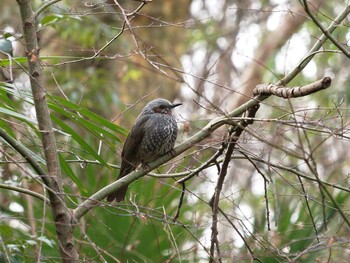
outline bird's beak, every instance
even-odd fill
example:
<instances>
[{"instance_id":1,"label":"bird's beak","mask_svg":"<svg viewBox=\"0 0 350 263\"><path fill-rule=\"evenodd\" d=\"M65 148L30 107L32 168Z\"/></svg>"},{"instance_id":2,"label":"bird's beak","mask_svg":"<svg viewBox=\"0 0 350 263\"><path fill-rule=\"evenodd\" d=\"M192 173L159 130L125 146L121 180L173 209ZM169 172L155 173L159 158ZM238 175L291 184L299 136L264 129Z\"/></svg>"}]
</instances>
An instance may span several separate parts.
<instances>
[{"instance_id":1,"label":"bird's beak","mask_svg":"<svg viewBox=\"0 0 350 263\"><path fill-rule=\"evenodd\" d=\"M182 105L182 103L175 103L171 105L171 108L174 108L178 106Z\"/></svg>"}]
</instances>

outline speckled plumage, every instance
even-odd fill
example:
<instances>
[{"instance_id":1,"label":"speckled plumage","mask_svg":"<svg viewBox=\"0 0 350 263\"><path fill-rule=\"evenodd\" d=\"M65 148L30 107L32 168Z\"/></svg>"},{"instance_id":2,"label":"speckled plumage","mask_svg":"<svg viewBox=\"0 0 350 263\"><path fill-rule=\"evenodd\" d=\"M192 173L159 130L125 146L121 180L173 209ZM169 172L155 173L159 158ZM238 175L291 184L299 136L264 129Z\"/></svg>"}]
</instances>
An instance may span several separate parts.
<instances>
[{"instance_id":1,"label":"speckled plumage","mask_svg":"<svg viewBox=\"0 0 350 263\"><path fill-rule=\"evenodd\" d=\"M171 104L167 99L155 99L147 104L137 118L124 144L121 156L122 156L122 160L120 172L118 179L123 177L137 168L140 163L144 164L152 161L169 152L174 146L177 135L177 124L175 119L172 115L172 109L182 104ZM107 197L107 201L112 201L116 200L118 202L124 200L128 186L127 184Z\"/></svg>"}]
</instances>

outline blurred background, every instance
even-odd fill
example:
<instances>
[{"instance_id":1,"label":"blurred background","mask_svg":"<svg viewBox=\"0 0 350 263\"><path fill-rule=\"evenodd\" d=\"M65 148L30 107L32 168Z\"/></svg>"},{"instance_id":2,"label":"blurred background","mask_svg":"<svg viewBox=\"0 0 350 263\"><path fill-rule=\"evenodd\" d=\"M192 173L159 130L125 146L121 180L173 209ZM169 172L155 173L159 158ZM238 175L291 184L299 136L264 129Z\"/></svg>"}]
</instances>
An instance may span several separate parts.
<instances>
[{"instance_id":1,"label":"blurred background","mask_svg":"<svg viewBox=\"0 0 350 263\"><path fill-rule=\"evenodd\" d=\"M60 1L39 14L38 21L40 53L47 92L57 137L67 202L72 209L83 200L117 178L121 149L127 133L140 111L149 100L161 97L184 104L174 110L179 127L178 144L202 129L208 121L233 110L251 98L253 88L260 83L275 83L299 65L322 34L305 12L301 1L225 0L152 0L132 14L143 3L139 1L105 1L93 2L79 1ZM218 227L222 262L252 262L253 256L264 262L347 262L350 255L349 227L340 215L339 210L349 217L349 110L350 88L349 60L328 40L309 65L286 86L301 86L329 75L332 79L331 88L306 97L288 100L272 97L262 103L255 121L241 137L234 153L221 197ZM223 127L208 138L153 173L179 175L175 178L155 178L147 176L132 184L125 202L93 208L83 219L76 231L76 242L82 262L207 262L211 236L211 209L208 204L214 192L218 175L216 165L209 167L187 182L185 197L178 222L171 220L178 206L181 188L176 182L184 172L190 172L208 160L220 148L229 127ZM17 4L1 0L0 28L1 72L0 125L32 152L40 162L42 157L28 78L24 69L26 65L19 8ZM5 250L14 262L35 262L39 246L43 263L60 261L54 225L48 208L38 199L2 188L0 192L0 237L2 256ZM24 159L2 141L0 148L0 183L26 188L45 195L34 173ZM326 28L349 3L345 1L316 1L308 1L311 10ZM332 35L347 47L350 35L348 17ZM36 10L46 2L34 0L32 9ZM324 182L331 196L321 189L318 179ZM130 14L128 23L124 24L125 14ZM10 59L5 53L11 53L16 60Z\"/></svg>"}]
</instances>

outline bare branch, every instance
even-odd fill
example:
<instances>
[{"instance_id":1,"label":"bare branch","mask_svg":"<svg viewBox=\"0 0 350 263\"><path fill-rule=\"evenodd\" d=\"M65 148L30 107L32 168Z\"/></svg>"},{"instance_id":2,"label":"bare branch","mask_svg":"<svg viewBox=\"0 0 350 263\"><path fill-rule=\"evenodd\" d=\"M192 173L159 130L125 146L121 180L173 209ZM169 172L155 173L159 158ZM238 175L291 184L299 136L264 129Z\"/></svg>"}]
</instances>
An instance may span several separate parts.
<instances>
[{"instance_id":1,"label":"bare branch","mask_svg":"<svg viewBox=\"0 0 350 263\"><path fill-rule=\"evenodd\" d=\"M323 34L314 45L310 50L309 52L297 67L293 68L295 69L283 78L283 79L276 83L276 85L284 85L290 82L298 73L302 71L317 53L316 53L322 46L328 38L325 34ZM330 35L338 26L343 20L347 18L347 17L350 12L350 5L347 5L332 22L329 26L326 31Z\"/></svg>"},{"instance_id":2,"label":"bare branch","mask_svg":"<svg viewBox=\"0 0 350 263\"><path fill-rule=\"evenodd\" d=\"M223 153L224 151L227 147L227 142L224 141L221 145L220 147L215 154L199 167L192 171L186 176L177 181L176 183L180 184L184 183L188 180L197 175L202 171L210 166L214 163L217 162L218 157L220 157Z\"/></svg>"},{"instance_id":3,"label":"bare branch","mask_svg":"<svg viewBox=\"0 0 350 263\"><path fill-rule=\"evenodd\" d=\"M331 83L331 78L329 77L324 77L324 78L315 82L308 84L304 86L294 87L288 88L271 84L263 84L259 85L253 90L253 94L254 96L261 95L273 95L279 97L286 98L284 99L291 98L295 98L305 96L319 91L325 89L329 87Z\"/></svg>"},{"instance_id":4,"label":"bare branch","mask_svg":"<svg viewBox=\"0 0 350 263\"><path fill-rule=\"evenodd\" d=\"M120 10L121 9L124 16L124 20L122 24L122 26L118 34L116 35L109 41L90 58L88 59L93 59L95 58L103 51L109 46L118 38L120 37L125 30L125 26L127 25L129 17L133 16L134 15L142 9L149 1L141 1L142 3L133 11L129 13L125 13L124 11L117 1L114 2L119 6ZM131 31L131 27L129 27L130 32Z\"/></svg>"},{"instance_id":5,"label":"bare branch","mask_svg":"<svg viewBox=\"0 0 350 263\"><path fill-rule=\"evenodd\" d=\"M15 139L10 136L6 131L0 127L0 137L1 137L14 149L23 157L24 157L37 173L41 177L43 181L46 185L50 185L49 179L47 178L46 174L47 174L34 157L32 153Z\"/></svg>"},{"instance_id":6,"label":"bare branch","mask_svg":"<svg viewBox=\"0 0 350 263\"><path fill-rule=\"evenodd\" d=\"M0 241L4 257L4 261L8 263L12 262L10 260L10 259L9 255L8 255L6 246L1 235L1 232L0 235Z\"/></svg>"},{"instance_id":7,"label":"bare branch","mask_svg":"<svg viewBox=\"0 0 350 263\"><path fill-rule=\"evenodd\" d=\"M331 33L329 33L317 19L313 14L309 8L308 2L307 0L303 0L304 8L306 12L310 17L316 25L322 32L323 34L327 36L328 39L340 50L349 58L350 58L350 51L343 45L332 36ZM350 5L348 6L349 8L350 6Z\"/></svg>"},{"instance_id":8,"label":"bare branch","mask_svg":"<svg viewBox=\"0 0 350 263\"><path fill-rule=\"evenodd\" d=\"M6 184L2 183L0 183L0 188L3 189L11 190L22 193L32 196L41 200L42 201L46 202L44 203L49 203L49 200L44 196L36 192L32 191L31 190L19 187Z\"/></svg>"},{"instance_id":9,"label":"bare branch","mask_svg":"<svg viewBox=\"0 0 350 263\"><path fill-rule=\"evenodd\" d=\"M270 217L269 203L268 200L267 186L269 182L265 175L264 174L261 170L254 162L251 157L250 157L245 153L242 151L240 151L254 167L259 174L263 177L264 183L264 194L266 210L266 214L267 228L269 231L271 230Z\"/></svg>"},{"instance_id":10,"label":"bare branch","mask_svg":"<svg viewBox=\"0 0 350 263\"><path fill-rule=\"evenodd\" d=\"M185 182L181 182L183 183L180 183L182 187L181 195L179 199L179 203L177 209L177 210L173 218L173 221L176 221L178 218L180 214L180 211L182 206L185 193L186 189L185 184Z\"/></svg>"},{"instance_id":11,"label":"bare branch","mask_svg":"<svg viewBox=\"0 0 350 263\"><path fill-rule=\"evenodd\" d=\"M35 13L35 17L37 17L44 11L49 7L54 4L61 1L62 0L52 0L48 2L47 2L44 4L39 8L38 9Z\"/></svg>"},{"instance_id":12,"label":"bare branch","mask_svg":"<svg viewBox=\"0 0 350 263\"><path fill-rule=\"evenodd\" d=\"M44 203L43 208L43 217L41 229L41 236L42 238L40 240L39 247L37 255L37 262L40 263L41 261L41 255L43 240L43 238L45 234L45 225L46 219L45 221L46 211L46 203ZM46 187L44 185L43 191L46 199Z\"/></svg>"}]
</instances>

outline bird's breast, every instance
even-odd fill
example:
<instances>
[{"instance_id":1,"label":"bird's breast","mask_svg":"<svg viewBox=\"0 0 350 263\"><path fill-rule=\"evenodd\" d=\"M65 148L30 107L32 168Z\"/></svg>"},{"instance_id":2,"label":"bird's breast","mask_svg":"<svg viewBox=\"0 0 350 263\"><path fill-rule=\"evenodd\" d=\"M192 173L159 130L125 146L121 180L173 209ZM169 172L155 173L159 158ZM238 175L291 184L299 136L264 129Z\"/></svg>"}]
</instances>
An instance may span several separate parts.
<instances>
[{"instance_id":1,"label":"bird's breast","mask_svg":"<svg viewBox=\"0 0 350 263\"><path fill-rule=\"evenodd\" d=\"M151 118L150 124L146 128L144 137L140 146L140 156L143 161L148 162L152 161L170 151L174 146L177 135L177 124L175 120L172 116L162 114L162 115Z\"/></svg>"}]
</instances>

